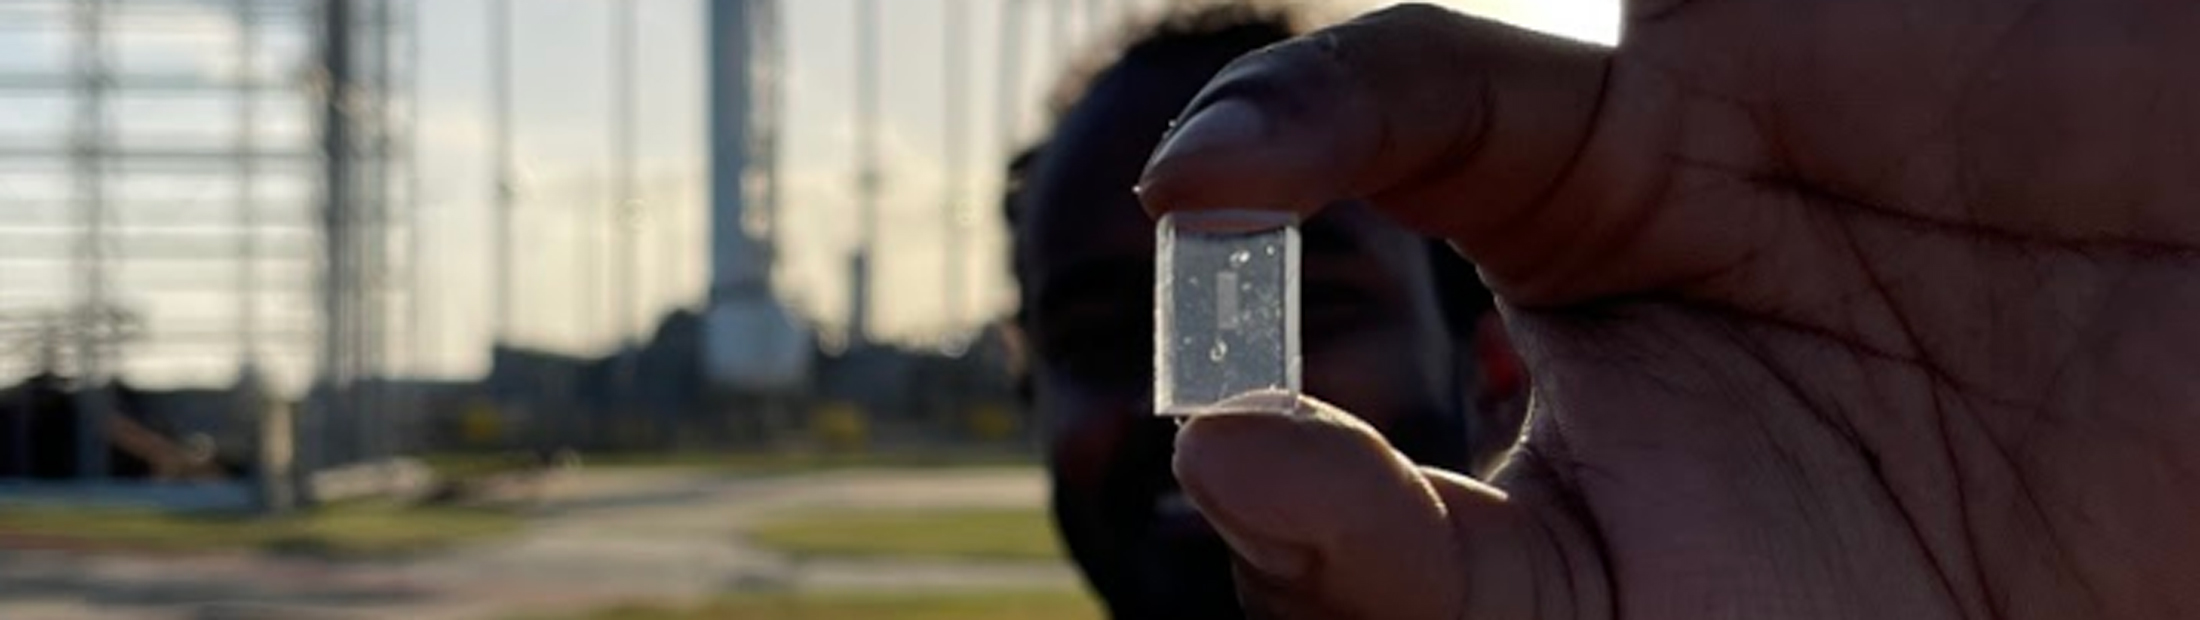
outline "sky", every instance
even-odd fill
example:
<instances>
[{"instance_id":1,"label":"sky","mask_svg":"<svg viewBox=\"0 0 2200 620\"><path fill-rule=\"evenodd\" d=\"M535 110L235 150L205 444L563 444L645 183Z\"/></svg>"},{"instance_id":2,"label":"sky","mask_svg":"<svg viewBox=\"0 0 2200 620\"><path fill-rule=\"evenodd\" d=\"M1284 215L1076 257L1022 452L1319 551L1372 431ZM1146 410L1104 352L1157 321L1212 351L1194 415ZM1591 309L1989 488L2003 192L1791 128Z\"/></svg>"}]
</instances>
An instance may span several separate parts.
<instances>
[{"instance_id":1,"label":"sky","mask_svg":"<svg viewBox=\"0 0 2200 620\"><path fill-rule=\"evenodd\" d=\"M1006 147L1040 133L1041 103L1058 67L1087 55L1124 21L1158 8L1163 0L1027 1L1026 70L1017 99L1023 126L1004 137L997 97L1001 0L881 0L883 196L871 332L881 339L923 344L1003 312L1014 302L1002 231L994 213ZM828 333L845 329L846 257L854 245L854 13L857 0L783 1L787 80L783 132L782 260L774 276L781 295ZM466 268L484 247L484 28L483 0L437 0L424 6L421 130L434 147L421 154L429 201L440 214L428 240L431 248L446 252L443 295L426 325L439 341L430 368L450 374L478 370L486 322L485 271ZM607 160L606 11L604 0L520 0L514 13L518 143L525 175L526 236L556 241L574 240L576 217L591 221ZM648 240L636 285L648 318L668 307L700 304L706 281L703 201L702 2L691 0L639 0L643 41L639 98L645 119L642 154L649 213L637 233ZM563 350L590 350L607 345L621 329L608 306L584 303L594 286L584 268L602 251L547 249L520 270L525 311L514 338ZM946 224L949 173L944 160L943 11L949 1L964 2L970 48L969 134L961 229ZM1616 7L1596 0L1458 0L1442 4L1517 24L1588 40L1610 42L1616 29ZM941 288L950 247L959 247L970 286L960 321L950 320ZM1341 18L1388 2L1336 0L1314 7L1324 15ZM1051 6L1067 6L1066 37L1054 37Z\"/></svg>"},{"instance_id":2,"label":"sky","mask_svg":"<svg viewBox=\"0 0 2200 620\"><path fill-rule=\"evenodd\" d=\"M515 0L511 2L516 219L514 343L568 353L601 354L623 338L641 336L666 310L700 306L708 277L704 0L634 0L639 38L635 90L640 216L634 226L633 273L618 274L613 256L611 30L614 0ZM1007 311L1014 299L997 205L1001 169L1011 148L1039 134L1044 96L1067 63L1094 55L1115 30L1168 0L876 0L881 7L882 113L879 129L884 181L870 331L877 338L911 344L933 344ZM492 333L489 0L418 0L414 171L417 175L418 307L399 299L394 316L411 326L394 356L399 372L446 377L476 376L485 370ZM776 291L824 334L845 329L846 259L854 244L855 0L782 0L786 76L782 141L781 259L774 271ZM1452 0L1441 4L1524 26L1593 41L1612 42L1617 22L1614 0ZM200 39L141 37L123 45L124 65L216 74L235 70L232 50L216 49L225 21L212 9L163 13L159 19L200 21ZM961 3L969 55L967 157L953 201L945 159L944 8ZM1002 4L1025 4L1023 72L1013 97L1022 126L1005 127L999 103ZM64 136L69 112L64 101L0 97L0 136ZM268 300L269 321L301 326L310 319L310 272L303 263L265 269L272 284L295 292ZM164 103L119 117L220 133L226 107L218 102ZM68 41L48 35L0 35L0 71L65 61ZM262 105L263 141L310 140L313 116L293 99ZM301 71L306 39L271 35L262 71ZM309 213L311 186L266 182L258 191L263 201L289 204L293 220ZM0 175L0 198L24 205L34 195L67 193L29 177ZM191 195L198 204L225 203L231 195L200 182L163 190L155 180L139 178L130 188ZM217 363L151 367L187 383L226 380L229 371ZM1341 18L1389 3L1364 0L1311 0L1317 16ZM216 321L227 303L216 298L154 305L159 312L199 312ZM940 284L950 268L962 269L969 287L958 305L945 298ZM302 344L289 351L287 376L303 377L311 358ZM273 245L310 243L310 228L269 233ZM957 226L946 215L951 202L964 214ZM203 113L175 112L177 105L207 107ZM949 248L963 259L951 268Z\"/></svg>"}]
</instances>

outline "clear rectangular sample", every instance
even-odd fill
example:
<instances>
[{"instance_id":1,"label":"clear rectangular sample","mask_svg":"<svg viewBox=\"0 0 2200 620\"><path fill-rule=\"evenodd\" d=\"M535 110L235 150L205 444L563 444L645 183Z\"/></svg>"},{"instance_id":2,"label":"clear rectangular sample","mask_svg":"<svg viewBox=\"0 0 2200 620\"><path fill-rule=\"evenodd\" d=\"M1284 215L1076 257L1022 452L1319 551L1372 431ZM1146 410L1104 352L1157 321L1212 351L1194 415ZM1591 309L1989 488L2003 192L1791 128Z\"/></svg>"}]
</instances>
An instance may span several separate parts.
<instances>
[{"instance_id":1,"label":"clear rectangular sample","mask_svg":"<svg viewBox=\"0 0 2200 620\"><path fill-rule=\"evenodd\" d=\"M1299 305L1300 238L1289 213L1232 211L1164 215L1157 230L1155 372L1155 413L1167 416L1196 415L1213 411L1216 403L1246 392L1269 390L1294 396L1300 391Z\"/></svg>"}]
</instances>

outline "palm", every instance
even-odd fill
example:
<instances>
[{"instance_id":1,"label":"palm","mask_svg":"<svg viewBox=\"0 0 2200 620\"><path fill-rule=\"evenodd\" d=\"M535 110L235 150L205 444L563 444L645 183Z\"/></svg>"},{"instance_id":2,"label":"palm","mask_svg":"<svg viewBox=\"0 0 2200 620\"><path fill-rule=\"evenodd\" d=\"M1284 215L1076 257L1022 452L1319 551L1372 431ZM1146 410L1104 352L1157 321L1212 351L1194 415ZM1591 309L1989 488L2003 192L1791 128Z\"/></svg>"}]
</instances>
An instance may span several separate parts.
<instances>
[{"instance_id":1,"label":"palm","mask_svg":"<svg viewBox=\"0 0 2200 620\"><path fill-rule=\"evenodd\" d=\"M1405 470L1368 429L1341 414L1195 419L1178 438L1178 471L1188 493L1257 572L1282 575L1252 599L1315 616L1470 617L2176 617L2200 614L2200 503L2186 491L2200 481L2200 383L2186 379L2200 360L2200 194L2200 89L2183 60L2200 56L2200 5L2150 0L1636 0L1619 50L1593 50L1423 8L1383 12L1239 63L1212 84L1144 177L1147 204L1161 211L1271 204L1311 210L1328 198L1363 194L1410 226L1448 238L1482 266L1535 377L1535 421L1522 451L1499 478L1507 496L1439 472Z\"/></svg>"},{"instance_id":2,"label":"palm","mask_svg":"<svg viewBox=\"0 0 2200 620\"><path fill-rule=\"evenodd\" d=\"M1798 3L1692 2L1641 13L1618 57L1585 167L1641 181L1624 200L1586 200L1593 188L1562 187L1545 208L1582 213L1552 244L1576 247L1491 275L1528 306L1512 323L1535 357L1541 422L1531 436L1525 491L1574 499L1601 536L1616 608L1630 616L2062 617L2191 613L2189 590L2119 578L2174 566L2200 552L2189 530L2194 504L2178 499L2200 462L2161 448L2199 439L2192 421L2163 409L2192 407L2178 373L2200 361L2200 332L2186 323L2200 307L2200 188L2188 173L2200 144L2200 88L2162 58L2194 58L2189 8L2168 23L2134 3ZM1601 145L1597 139L1654 135L1655 156Z\"/></svg>"}]
</instances>

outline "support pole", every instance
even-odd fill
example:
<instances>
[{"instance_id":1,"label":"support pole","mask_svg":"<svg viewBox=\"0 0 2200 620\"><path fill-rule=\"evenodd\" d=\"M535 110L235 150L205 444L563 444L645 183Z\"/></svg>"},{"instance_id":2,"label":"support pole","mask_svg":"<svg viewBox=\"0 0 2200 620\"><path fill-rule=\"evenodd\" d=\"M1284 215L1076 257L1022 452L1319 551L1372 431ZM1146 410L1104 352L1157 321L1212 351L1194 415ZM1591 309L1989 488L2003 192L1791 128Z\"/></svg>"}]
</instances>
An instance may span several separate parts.
<instances>
[{"instance_id":1,"label":"support pole","mask_svg":"<svg viewBox=\"0 0 2200 620\"><path fill-rule=\"evenodd\" d=\"M235 17L238 35L235 95L238 99L235 141L237 239L238 243L237 282L237 335L239 352L240 380L257 366L259 328L257 175L256 146L258 97L256 93L259 80L256 60L258 53L258 28L253 13L254 0L235 0Z\"/></svg>"},{"instance_id":2,"label":"support pole","mask_svg":"<svg viewBox=\"0 0 2200 620\"><path fill-rule=\"evenodd\" d=\"M856 18L857 72L856 98L857 112L856 140L859 240L851 265L851 309L849 313L848 340L851 349L864 348L870 341L868 328L873 260L878 242L879 202L882 182L876 133L879 115L878 76L879 0L859 0Z\"/></svg>"},{"instance_id":3,"label":"support pole","mask_svg":"<svg viewBox=\"0 0 2200 620\"><path fill-rule=\"evenodd\" d=\"M496 344L502 345L511 341L515 320L513 313L514 281L512 257L514 194L511 148L511 63L510 0L493 0L491 6L489 42L491 59L491 132L493 183L492 261L493 277L493 332Z\"/></svg>"},{"instance_id":4,"label":"support pole","mask_svg":"<svg viewBox=\"0 0 2200 620\"><path fill-rule=\"evenodd\" d=\"M372 52L375 56L371 105L371 152L367 163L372 175L362 188L366 196L362 206L367 215L363 231L365 238L360 249L362 274L359 293L363 329L359 332L362 375L366 378L359 415L360 458L381 459L390 455L393 437L391 431L392 394L389 379L391 344L390 298L392 289L389 271L391 234L394 228L391 208L393 123L390 108L394 53L391 43L393 20L392 5L399 0L373 0Z\"/></svg>"},{"instance_id":5,"label":"support pole","mask_svg":"<svg viewBox=\"0 0 2200 620\"><path fill-rule=\"evenodd\" d=\"M638 322L638 246L635 242L643 215L636 191L636 60L638 55L635 28L637 5L635 0L616 0L610 38L613 55L611 67L613 181L612 232L615 241L613 263L617 267L612 280L616 322L615 364L611 398L618 411L630 408L633 402L636 367L636 332Z\"/></svg>"},{"instance_id":6,"label":"support pole","mask_svg":"<svg viewBox=\"0 0 2200 620\"><path fill-rule=\"evenodd\" d=\"M942 139L946 171L945 194L942 216L942 256L943 334L951 337L964 327L964 306L966 302L966 199L967 165L968 67L967 0L943 0L945 13L943 17L943 108Z\"/></svg>"},{"instance_id":7,"label":"support pole","mask_svg":"<svg viewBox=\"0 0 2200 620\"><path fill-rule=\"evenodd\" d=\"M1019 133L1021 129L1021 87L1024 68L1022 64L1025 20L1024 8L1027 0L1001 0L997 84L996 138L1002 151L999 162L1009 162L1023 146Z\"/></svg>"},{"instance_id":8,"label":"support pole","mask_svg":"<svg viewBox=\"0 0 2200 620\"><path fill-rule=\"evenodd\" d=\"M358 328L353 299L358 284L355 245L351 124L345 103L353 90L351 59L351 0L325 0L323 19L324 23L322 58L324 81L322 130L324 165L323 224L327 265L323 282L324 320L321 375L325 389L325 407L316 413L317 420L306 426L312 430L302 459L305 472L332 464L339 455L331 454L330 430L348 428L357 414L352 392L356 358L349 349L355 345L354 333Z\"/></svg>"},{"instance_id":9,"label":"support pole","mask_svg":"<svg viewBox=\"0 0 2200 620\"><path fill-rule=\"evenodd\" d=\"M113 413L106 356L117 318L107 298L106 229L107 212L105 159L108 154L106 123L106 94L109 78L104 40L106 0L77 0L75 13L78 47L75 60L79 107L72 155L78 206L83 223L77 249L81 307L76 320L80 401L77 413L77 475L88 480L104 479L109 473L107 421Z\"/></svg>"}]
</instances>

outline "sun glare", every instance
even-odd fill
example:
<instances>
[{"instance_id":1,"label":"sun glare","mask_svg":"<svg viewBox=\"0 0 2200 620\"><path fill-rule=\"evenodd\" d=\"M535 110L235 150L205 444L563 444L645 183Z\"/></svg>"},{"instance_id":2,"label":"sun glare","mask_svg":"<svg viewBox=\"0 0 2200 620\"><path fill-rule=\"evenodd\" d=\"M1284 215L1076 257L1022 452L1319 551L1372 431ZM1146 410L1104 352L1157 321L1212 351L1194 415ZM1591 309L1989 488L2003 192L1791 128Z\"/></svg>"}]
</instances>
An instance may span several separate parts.
<instances>
[{"instance_id":1,"label":"sun glare","mask_svg":"<svg viewBox=\"0 0 2200 620\"><path fill-rule=\"evenodd\" d=\"M1581 40L1609 45L1617 43L1620 6L1616 0L1436 0L1440 4L1464 12L1544 32ZM1394 2L1358 2L1371 10Z\"/></svg>"}]
</instances>

